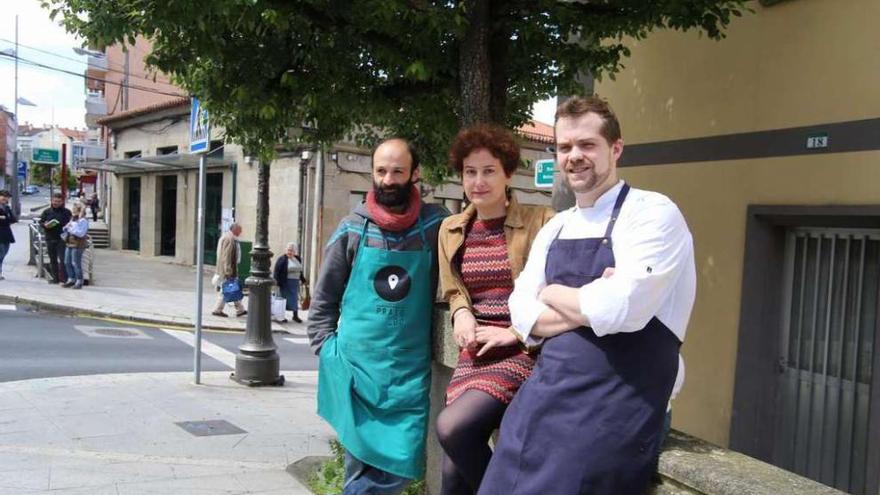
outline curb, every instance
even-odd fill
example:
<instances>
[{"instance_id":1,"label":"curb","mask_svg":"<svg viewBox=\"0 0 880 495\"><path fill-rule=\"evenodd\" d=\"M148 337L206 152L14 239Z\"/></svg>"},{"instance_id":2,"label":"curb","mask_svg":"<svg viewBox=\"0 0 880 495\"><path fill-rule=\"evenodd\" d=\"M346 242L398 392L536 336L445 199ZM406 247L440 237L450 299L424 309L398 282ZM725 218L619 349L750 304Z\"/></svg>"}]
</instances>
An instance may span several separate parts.
<instances>
[{"instance_id":1,"label":"curb","mask_svg":"<svg viewBox=\"0 0 880 495\"><path fill-rule=\"evenodd\" d=\"M194 324L183 324L179 322L126 315L122 315L94 310L78 308L31 299L20 296L12 296L0 295L0 301L9 302L16 304L21 304L44 310L48 310L68 314L74 316L108 318L122 320L159 326L168 326L194 328ZM202 323L202 329L211 330L218 330L245 334L245 330L236 328L226 327Z\"/></svg>"}]
</instances>

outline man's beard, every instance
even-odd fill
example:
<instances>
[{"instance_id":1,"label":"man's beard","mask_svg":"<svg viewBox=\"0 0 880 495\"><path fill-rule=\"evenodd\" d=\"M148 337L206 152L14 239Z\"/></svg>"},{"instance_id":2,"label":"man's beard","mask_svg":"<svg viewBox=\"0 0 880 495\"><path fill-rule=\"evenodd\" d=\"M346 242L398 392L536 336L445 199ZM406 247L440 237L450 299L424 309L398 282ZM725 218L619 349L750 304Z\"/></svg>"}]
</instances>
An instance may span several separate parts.
<instances>
[{"instance_id":1,"label":"man's beard","mask_svg":"<svg viewBox=\"0 0 880 495\"><path fill-rule=\"evenodd\" d=\"M377 203L388 208L395 208L408 205L412 192L413 183L411 179L406 183L401 185L385 186L384 187L374 182L374 191Z\"/></svg>"}]
</instances>

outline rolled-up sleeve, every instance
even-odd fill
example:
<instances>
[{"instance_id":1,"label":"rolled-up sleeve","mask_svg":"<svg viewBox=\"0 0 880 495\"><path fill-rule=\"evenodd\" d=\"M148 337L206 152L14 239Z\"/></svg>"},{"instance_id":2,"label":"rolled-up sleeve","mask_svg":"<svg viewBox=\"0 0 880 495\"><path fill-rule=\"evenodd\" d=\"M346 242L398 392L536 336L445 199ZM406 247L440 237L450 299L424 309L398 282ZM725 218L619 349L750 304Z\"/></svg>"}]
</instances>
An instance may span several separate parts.
<instances>
[{"instance_id":1,"label":"rolled-up sleeve","mask_svg":"<svg viewBox=\"0 0 880 495\"><path fill-rule=\"evenodd\" d=\"M532 244L525 266L515 282L514 288L508 300L513 328L523 342L532 345L541 341L530 336L532 330L539 316L548 306L538 300L539 293L546 286L545 269L547 255L550 244L556 234L561 228L564 215L560 214L549 221L537 234Z\"/></svg>"},{"instance_id":2,"label":"rolled-up sleeve","mask_svg":"<svg viewBox=\"0 0 880 495\"><path fill-rule=\"evenodd\" d=\"M614 237L615 271L612 277L598 279L580 288L579 293L580 311L586 317L597 337L614 333L635 332L645 327L656 314L661 305L667 302L687 263L693 263L693 241L682 214L671 201L666 200L641 209L635 218L622 225L618 223L617 228L621 235Z\"/></svg>"}]
</instances>

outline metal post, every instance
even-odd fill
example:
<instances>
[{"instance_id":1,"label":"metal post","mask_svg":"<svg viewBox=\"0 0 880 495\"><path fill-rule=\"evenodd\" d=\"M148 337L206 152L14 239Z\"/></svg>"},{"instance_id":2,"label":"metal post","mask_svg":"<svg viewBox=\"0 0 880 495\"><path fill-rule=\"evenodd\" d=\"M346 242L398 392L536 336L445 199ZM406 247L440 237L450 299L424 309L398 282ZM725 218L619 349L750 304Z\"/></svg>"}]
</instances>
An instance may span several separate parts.
<instances>
[{"instance_id":1,"label":"metal post","mask_svg":"<svg viewBox=\"0 0 880 495\"><path fill-rule=\"evenodd\" d=\"M18 163L19 159L17 137L18 139L18 128L20 119L18 112L18 35L19 31L18 26L19 15L15 16L15 34L14 89L14 112L16 125L15 130L15 135L13 169L11 184L12 190L12 209L17 218L21 216L21 211L18 172Z\"/></svg>"},{"instance_id":2,"label":"metal post","mask_svg":"<svg viewBox=\"0 0 880 495\"><path fill-rule=\"evenodd\" d=\"M249 290L247 322L245 341L239 348L235 363L235 371L231 376L232 380L248 386L283 385L285 376L279 375L280 361L272 335L271 326L271 291L274 281L271 277L271 253L268 246L269 190L270 164L261 158L258 165L256 226L254 247L251 253L252 263L251 275L244 281Z\"/></svg>"},{"instance_id":3,"label":"metal post","mask_svg":"<svg viewBox=\"0 0 880 495\"><path fill-rule=\"evenodd\" d=\"M67 143L62 143L61 148L61 171L60 188L62 196L66 202L68 198L67 183L67 160L66 156L67 150Z\"/></svg>"},{"instance_id":4,"label":"metal post","mask_svg":"<svg viewBox=\"0 0 880 495\"><path fill-rule=\"evenodd\" d=\"M320 219L322 215L323 191L324 159L323 147L319 147L317 151L317 157L314 181L314 207L312 213L311 248L309 263L309 280L316 281L318 277L317 268L318 253L320 244L319 234L320 228Z\"/></svg>"},{"instance_id":5,"label":"metal post","mask_svg":"<svg viewBox=\"0 0 880 495\"><path fill-rule=\"evenodd\" d=\"M195 312L194 359L194 384L200 384L201 359L201 347L203 292L204 238L205 225L204 227L205 191L206 174L205 169L205 154L200 154L199 159L198 185L197 228L196 255L196 297Z\"/></svg>"}]
</instances>

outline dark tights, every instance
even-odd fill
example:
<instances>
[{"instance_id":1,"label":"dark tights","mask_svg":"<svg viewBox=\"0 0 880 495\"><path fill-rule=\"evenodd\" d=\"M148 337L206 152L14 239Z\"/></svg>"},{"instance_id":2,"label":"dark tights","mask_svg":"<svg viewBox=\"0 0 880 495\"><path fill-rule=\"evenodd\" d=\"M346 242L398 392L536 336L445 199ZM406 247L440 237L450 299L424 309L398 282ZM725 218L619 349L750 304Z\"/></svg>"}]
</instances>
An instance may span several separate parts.
<instances>
[{"instance_id":1,"label":"dark tights","mask_svg":"<svg viewBox=\"0 0 880 495\"><path fill-rule=\"evenodd\" d=\"M439 414L436 427L438 439L444 451L442 471L442 495L472 495L476 493L491 458L492 452L488 445L492 432L499 427L507 405L499 401L488 394L478 390L467 390Z\"/></svg>"}]
</instances>

